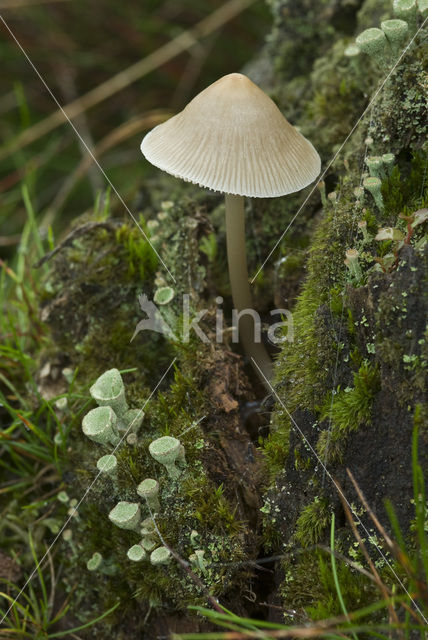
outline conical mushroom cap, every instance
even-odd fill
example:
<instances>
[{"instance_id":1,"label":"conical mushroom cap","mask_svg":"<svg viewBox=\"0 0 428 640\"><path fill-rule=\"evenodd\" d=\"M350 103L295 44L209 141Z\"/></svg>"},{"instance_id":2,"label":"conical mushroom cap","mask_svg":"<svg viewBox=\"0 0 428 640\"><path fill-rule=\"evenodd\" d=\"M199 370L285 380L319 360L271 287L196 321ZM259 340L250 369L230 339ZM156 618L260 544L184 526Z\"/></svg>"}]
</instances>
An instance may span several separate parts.
<instances>
[{"instance_id":1,"label":"conical mushroom cap","mask_svg":"<svg viewBox=\"0 0 428 640\"><path fill-rule=\"evenodd\" d=\"M320 172L320 158L312 144L307 140L286 120L272 100L258 87L244 75L233 73L221 78L199 94L178 114L155 128L146 135L141 145L141 151L150 162L159 168L177 177L217 191L253 197L275 197L298 191L314 181Z\"/></svg>"}]
</instances>

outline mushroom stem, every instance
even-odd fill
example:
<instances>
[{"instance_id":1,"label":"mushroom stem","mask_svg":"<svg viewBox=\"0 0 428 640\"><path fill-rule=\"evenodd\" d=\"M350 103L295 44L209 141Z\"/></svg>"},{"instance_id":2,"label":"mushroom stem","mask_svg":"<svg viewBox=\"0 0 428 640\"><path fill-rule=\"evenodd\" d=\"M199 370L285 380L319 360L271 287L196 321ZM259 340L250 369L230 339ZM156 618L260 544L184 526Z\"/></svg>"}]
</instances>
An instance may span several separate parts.
<instances>
[{"instance_id":1,"label":"mushroom stem","mask_svg":"<svg viewBox=\"0 0 428 640\"><path fill-rule=\"evenodd\" d=\"M245 235L244 196L229 194L225 193L226 213L226 236L229 273L234 307L238 313L245 309L253 309L247 267ZM272 374L272 362L263 344L254 340L255 335L254 320L249 314L243 314L239 320L239 335L240 341L247 355L253 358L267 380L271 380ZM256 367L254 367L266 386L266 382Z\"/></svg>"}]
</instances>

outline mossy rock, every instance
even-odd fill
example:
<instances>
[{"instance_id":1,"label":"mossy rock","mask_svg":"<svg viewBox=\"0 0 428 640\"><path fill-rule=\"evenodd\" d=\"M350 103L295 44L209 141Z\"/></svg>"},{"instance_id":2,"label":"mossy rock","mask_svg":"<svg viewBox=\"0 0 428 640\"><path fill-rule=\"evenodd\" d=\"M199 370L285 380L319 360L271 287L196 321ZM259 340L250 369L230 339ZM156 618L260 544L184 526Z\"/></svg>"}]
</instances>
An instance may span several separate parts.
<instances>
[{"instance_id":1,"label":"mossy rock","mask_svg":"<svg viewBox=\"0 0 428 640\"><path fill-rule=\"evenodd\" d=\"M359 499L345 470L351 469L368 502L389 532L391 528L383 502L387 498L395 505L398 523L409 538L414 515L411 454L413 426L420 414L426 367L425 309L423 295L426 267L425 230L418 226L410 234L403 217L427 206L426 163L426 123L422 106L424 99L420 80L423 42L416 41L389 79L373 108L362 120L325 177L327 192L335 189L335 196L326 200L310 233L303 285L293 308L295 343L285 343L276 359L275 386L279 398L271 418L271 432L263 444L271 482L263 507L265 539L269 549L300 553L301 548L328 541L331 513L335 512L338 544L347 552L352 536L332 477L340 484L349 503L359 505ZM333 24L321 30L322 43L315 53L301 55L312 80L304 85L305 109L299 120L327 161L332 158L378 85L381 73L364 55L351 63L342 55L351 38L367 27L377 27L376 20L393 18L391 3L353 3L352 28L346 34ZM327 605L328 596L316 590L321 577L318 569L308 581L306 596L297 596L292 587L305 573L303 560L289 563L283 602L285 609L299 604L314 616L335 615L334 608ZM393 152L395 156L395 169L382 179L383 208L378 209L368 192L359 201L355 191L363 177L365 154L381 155ZM300 7L292 12L287 3L273 3L277 18L274 43L295 24ZM396 227L405 240L402 245L374 240L379 227ZM346 249L357 249L361 276L357 280L344 264ZM294 83L286 84L279 73L274 93L287 102ZM358 509L359 517L372 537L374 526L364 508ZM283 71L287 60L277 61L283 50L273 52L274 67ZM422 460L428 451L425 435L419 437L419 455ZM356 227L359 220L366 220L368 232L366 240ZM330 3L331 16L341 14L342 2ZM339 130L356 103L359 108L344 128ZM354 593L348 607L361 606ZM375 545L369 552L378 559ZM286 286L286 274L278 286Z\"/></svg>"},{"instance_id":2,"label":"mossy rock","mask_svg":"<svg viewBox=\"0 0 428 640\"><path fill-rule=\"evenodd\" d=\"M42 357L48 362L58 362L74 371L74 388L80 390L76 399L70 396L69 419L66 430L68 452L63 484L70 498L77 498L92 487L76 518L69 523L73 546L64 540L61 553L67 570L65 581L70 589L76 580L85 594L86 608L106 609L120 599L120 615L113 614L109 624L119 636L124 626L135 626L131 619L139 617L138 633L144 633L143 618L153 609L151 630L170 614L172 621L179 610L184 621L186 605L206 602L206 592L195 584L174 559L167 567L155 567L148 563L132 563L127 557L127 550L140 541L137 533L116 528L107 517L118 502L140 502L144 518L150 514L136 493L138 484L146 477L159 479L161 509L156 521L162 538L154 534L158 547L164 540L186 561L193 552L192 531L198 531L198 547L204 550L207 568L201 577L208 591L231 602L238 597L249 574L245 563L257 554L260 498L261 461L245 428L239 409L255 399L240 357L230 351L230 344L219 345L216 351L193 337L190 343L170 342L162 335L147 331L138 333L130 344L130 339L141 316L136 300L142 287L152 297L159 272L151 259L144 266L144 272L132 262L144 249L134 247L140 240L131 227L107 218L100 223L78 223L53 257L41 314L51 329L51 344ZM97 460L112 449L87 440L81 431L82 407L87 411L92 405L88 389L98 376L111 367L132 370L123 374L128 405L144 409L144 419L136 443L123 442L114 453L117 459L116 477L97 476ZM177 265L174 299L167 305L178 320L180 292L189 292L193 311L203 306L204 271L198 263L200 237L205 231L205 217L191 218L192 206L168 206L170 216L163 230L169 241L168 262ZM171 480L163 467L149 455L148 446L154 439L166 435L177 437L185 448L186 464L176 482ZM105 562L99 572L87 572L85 563L96 551L102 554ZM152 398L153 380L160 380L175 356L176 364ZM194 266L189 287L189 272L181 260L184 254ZM215 344L210 316L202 326ZM66 384L65 374L59 367L58 376Z\"/></svg>"}]
</instances>

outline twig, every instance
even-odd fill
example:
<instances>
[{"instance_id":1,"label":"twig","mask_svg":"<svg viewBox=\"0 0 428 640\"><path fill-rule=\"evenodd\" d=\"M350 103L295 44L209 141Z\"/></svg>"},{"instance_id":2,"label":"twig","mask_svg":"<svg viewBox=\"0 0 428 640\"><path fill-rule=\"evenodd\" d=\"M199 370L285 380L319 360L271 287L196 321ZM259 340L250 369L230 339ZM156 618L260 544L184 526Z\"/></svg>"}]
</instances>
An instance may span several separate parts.
<instances>
[{"instance_id":1,"label":"twig","mask_svg":"<svg viewBox=\"0 0 428 640\"><path fill-rule=\"evenodd\" d=\"M4 159L17 150L25 147L55 129L66 121L66 117L71 120L83 112L105 100L194 46L196 42L217 30L253 4L256 0L230 0L198 23L193 28L186 30L152 53L70 103L24 131L11 141L0 153L0 160Z\"/></svg>"},{"instance_id":2,"label":"twig","mask_svg":"<svg viewBox=\"0 0 428 640\"><path fill-rule=\"evenodd\" d=\"M171 105L174 110L180 110L188 101L191 91L199 76L207 58L211 52L218 34L212 34L205 44L201 45L198 41L193 48L189 50L190 57L184 69L171 100Z\"/></svg>"}]
</instances>

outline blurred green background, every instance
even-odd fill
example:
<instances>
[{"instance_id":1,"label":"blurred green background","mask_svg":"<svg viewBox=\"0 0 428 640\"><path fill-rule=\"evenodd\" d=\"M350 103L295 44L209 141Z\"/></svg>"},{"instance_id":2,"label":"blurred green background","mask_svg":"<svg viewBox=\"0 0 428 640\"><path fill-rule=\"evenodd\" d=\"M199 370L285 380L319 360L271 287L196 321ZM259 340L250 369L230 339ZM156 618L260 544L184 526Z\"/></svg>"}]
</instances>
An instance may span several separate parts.
<instances>
[{"instance_id":1,"label":"blurred green background","mask_svg":"<svg viewBox=\"0 0 428 640\"><path fill-rule=\"evenodd\" d=\"M47 118L57 110L54 101L6 27L11 30L61 105L67 105L105 82L111 95L81 113L72 121L89 146L96 149L100 164L133 213L139 203L138 192L153 169L142 158L139 147L144 132L172 113L179 111L198 92L224 74L239 70L259 52L271 27L270 12L264 0L234 0L227 2L216 0L147 0L143 2L103 0L0 0L0 57L2 61L0 103L0 257L10 259L14 255L27 215L23 201L22 186L26 186L39 224L46 230L51 224L56 239L71 220L92 207L98 193L106 187L106 180L96 165L83 161L88 156L68 122L52 128L43 135L32 127L51 122ZM120 90L111 79L119 73L129 82L131 66L150 55L153 70ZM183 40L182 34L208 17L205 29L209 33L200 38ZM169 42L169 47L185 46L187 50L164 62L162 55ZM111 203L117 215L129 215L114 196ZM29 145L27 136L33 132L36 138ZM213 23L217 18L222 25L217 29Z\"/></svg>"}]
</instances>

